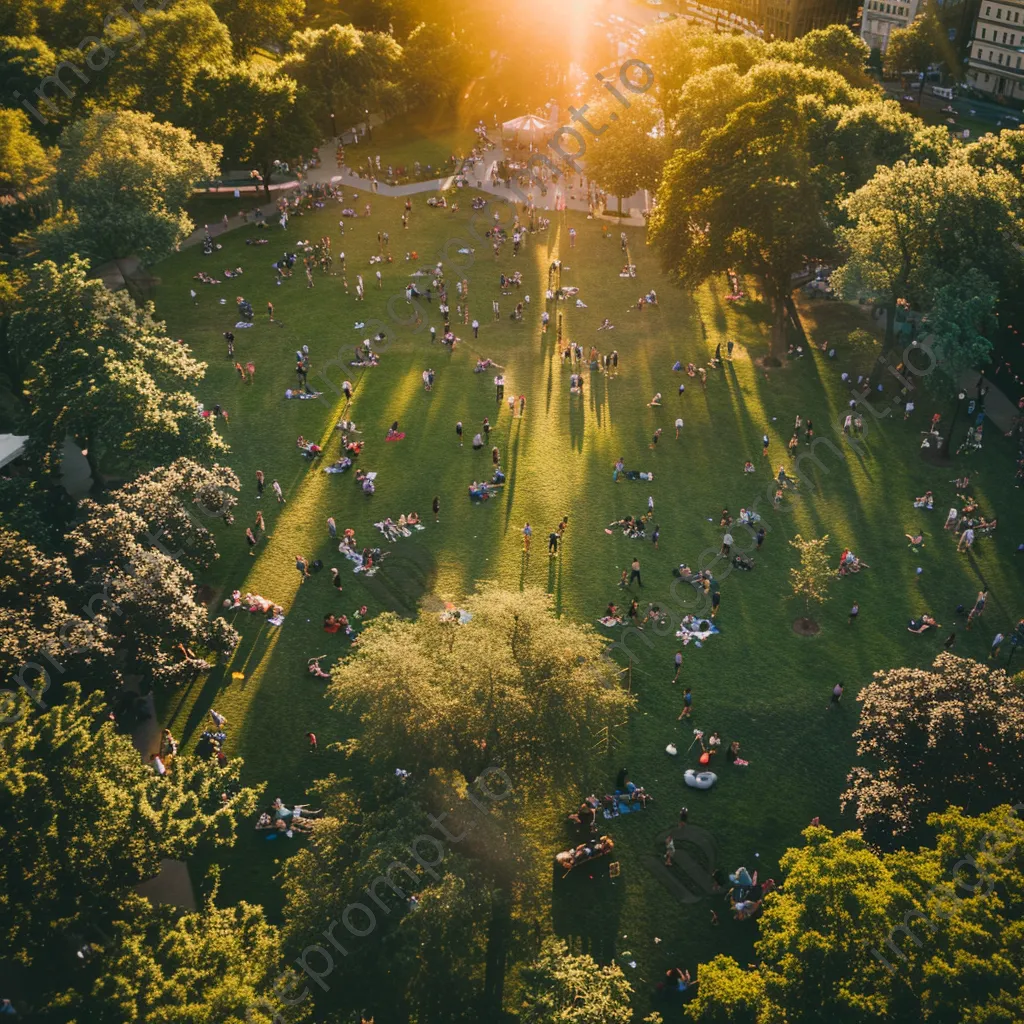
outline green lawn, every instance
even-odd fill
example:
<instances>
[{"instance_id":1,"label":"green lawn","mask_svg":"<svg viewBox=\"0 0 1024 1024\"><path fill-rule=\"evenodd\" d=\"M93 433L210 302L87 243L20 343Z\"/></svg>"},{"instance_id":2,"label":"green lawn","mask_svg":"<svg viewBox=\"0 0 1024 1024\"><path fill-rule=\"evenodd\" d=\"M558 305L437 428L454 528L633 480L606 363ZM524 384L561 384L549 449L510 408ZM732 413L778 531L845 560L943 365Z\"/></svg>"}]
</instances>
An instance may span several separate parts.
<instances>
[{"instance_id":1,"label":"green lawn","mask_svg":"<svg viewBox=\"0 0 1024 1024\"><path fill-rule=\"evenodd\" d=\"M457 158L467 156L477 141L472 125L463 123L452 112L444 111L420 110L400 115L373 129L372 140L362 140L359 144L347 146L345 152L347 165L362 173L367 173L367 157L381 156L381 171L374 174L383 181L387 166L408 168L403 180L415 180L414 163L418 160L423 167L418 179L425 180L432 176L426 170L428 163L435 169L445 164L453 153ZM333 160L334 154L325 150L323 156L326 161Z\"/></svg>"},{"instance_id":2,"label":"green lawn","mask_svg":"<svg viewBox=\"0 0 1024 1024\"><path fill-rule=\"evenodd\" d=\"M825 302L808 306L808 331L839 349L834 362L818 351L764 376L751 360L765 351L767 327L757 308L733 308L718 281L692 297L666 283L640 229L626 229L638 268L637 280L619 279L619 245L576 212L533 236L518 259L471 240L466 195L461 214L429 209L417 196L409 231L400 228L401 202L374 197L371 221L348 219L339 245L336 207L294 220L265 247L249 249L236 229L212 258L192 249L158 265L157 312L210 364L199 398L230 410L230 462L243 482L235 527L220 539L221 557L208 581L221 597L235 588L257 591L287 606L288 619L280 630L242 612L233 617L244 638L231 663L165 701L174 733L191 743L214 705L230 720L229 752L245 757L247 781L267 783L266 795L298 800L317 777L344 769L339 754L308 755L303 734L312 728L323 746L348 737L304 668L311 655L344 653L345 640L322 632L318 621L327 610L436 608L435 598L457 600L483 578L549 589L561 613L592 624L610 600L626 603L616 581L635 554L641 558L645 587L638 595L678 614L696 606L696 594L672 589L674 564L712 559L720 544L719 511L757 504L769 533L754 573L721 572L721 635L685 650L682 683L694 689L693 720L678 724L682 686L672 684L673 635L630 640L637 709L585 790L607 791L622 765L656 797L649 810L612 823L623 872L615 882L574 877L552 891L554 927L604 959L630 951L639 965L626 971L643 994L676 962L691 968L721 950L750 960L754 925L731 922L724 903L677 904L642 866L682 803L715 836L726 871L742 863L777 877L779 856L813 816L841 827L838 800L852 757L857 691L877 668L931 662L949 629L918 637L906 632L907 618L929 610L948 628L957 603L971 603L983 577L992 589L984 622L961 637L957 652L983 658L993 633L1020 614L1022 589L1015 551L1010 443L992 432L972 468L973 492L1003 523L995 539L978 541L972 559L954 553L954 537L941 528L959 466L936 470L918 457L919 433L938 404L919 394L915 419L872 419L862 454L842 444L827 426L846 411L840 371L867 372L878 353L844 343L853 326L871 327L861 310ZM368 442L360 464L379 473L376 495L367 499L348 475L327 476L295 451L297 434L319 440L333 459L343 402L330 390L317 401L286 401L298 346L309 345L315 371L333 358L356 387L351 413ZM426 322L413 329L404 296L407 248L420 251L419 266L463 259L481 338L464 326L454 354L429 341L426 324L441 325L435 299ZM796 533L830 536L832 558L849 545L872 569L834 583L815 638L796 637L790 626L803 609L787 596L795 553L786 542ZM569 397L568 370L557 358L554 329L541 337L539 320L548 264L556 256L564 261L563 282L578 285L586 308L562 304L568 338L620 352L619 374L611 380L587 371L585 398ZM360 545L379 540L373 521L416 509L428 529L398 544L376 578L354 576L327 537L325 517L354 528ZM276 915L283 901L273 874L286 850L244 834L225 861L224 896L262 902ZM719 784L708 793L686 789L681 775L695 757L668 758L666 743L687 749L695 725L741 741L750 768L718 764ZM318 277L309 291L301 271L279 288L269 265L286 246L327 234L348 254L349 295L338 277ZM834 441L800 466L801 490L776 511L766 496L797 412ZM481 505L468 501L467 484L490 476L490 457L467 443L487 415L509 479L501 497ZM237 357L257 365L255 384L242 384L226 357L221 332L232 326L238 293L254 302L257 325L237 332ZM388 324L381 366L366 371L347 366L350 351L367 333L352 324L376 316ZM661 529L660 547L603 532L609 521L644 510L650 494ZM523 325L506 319L515 297L500 297L504 320L491 322L499 272L519 269L532 300ZM492 373L472 373L478 355L505 366L508 393L527 396L526 416L514 419L495 403ZM670 369L676 359L702 364L730 336L738 341L733 363L710 373L708 387ZM299 552L343 568L345 590L339 599L325 571L300 588L292 557ZM187 301L193 273L243 265L244 279L201 287L198 307ZM378 230L390 230L396 262L384 266L384 291L371 288ZM255 500L255 470L281 481L288 504ZM269 533L250 559L242 533L262 505ZM629 468L654 471L653 482L612 482L612 464L621 453ZM571 519L560 557L549 560L543 541L565 512ZM661 304L642 313L630 309L637 296L654 285ZM936 493L935 512L915 512L911 499L930 487ZM533 554L523 558L519 531L527 519L536 531ZM841 708L825 711L835 680L849 685ZM568 843L562 823L550 822L551 854ZM924 552L909 552L903 533L924 529ZM408 437L385 445L384 430L397 418ZM367 281L367 302L353 301L356 271ZM425 393L419 375L429 365L437 371L434 389ZM771 440L771 461L758 452L766 424ZM892 402L895 381L890 377L876 407ZM434 494L442 499L439 525L428 515ZM456 445L455 420L465 423L467 445ZM846 613L856 599L861 620L849 627ZM647 447L658 426L665 430L655 453ZM681 440L673 438L676 415L686 420ZM661 409L646 406L656 390L665 396ZM466 243L477 248L472 259L455 254ZM263 310L272 299L278 320L271 324ZM569 250L568 227L578 230L577 249ZM606 315L616 329L596 333ZM712 905L723 923L710 927Z\"/></svg>"}]
</instances>

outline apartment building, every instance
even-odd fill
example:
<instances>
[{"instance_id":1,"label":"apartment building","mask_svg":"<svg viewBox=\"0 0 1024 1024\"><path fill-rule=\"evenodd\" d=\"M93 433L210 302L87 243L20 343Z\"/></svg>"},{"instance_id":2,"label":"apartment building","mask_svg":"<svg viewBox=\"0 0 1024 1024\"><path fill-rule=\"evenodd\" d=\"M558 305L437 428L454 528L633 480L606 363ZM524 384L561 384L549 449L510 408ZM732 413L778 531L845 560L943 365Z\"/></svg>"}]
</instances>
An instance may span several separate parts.
<instances>
[{"instance_id":1,"label":"apartment building","mask_svg":"<svg viewBox=\"0 0 1024 1024\"><path fill-rule=\"evenodd\" d=\"M833 24L848 24L856 13L858 0L762 0L760 22L763 27L765 39L793 40L815 29L825 28Z\"/></svg>"},{"instance_id":2,"label":"apartment building","mask_svg":"<svg viewBox=\"0 0 1024 1024\"><path fill-rule=\"evenodd\" d=\"M996 2L981 0L972 35L967 63L967 82L982 92L990 93L996 99L1002 98L1020 104L1024 102L1024 0L1000 0Z\"/></svg>"},{"instance_id":3,"label":"apartment building","mask_svg":"<svg viewBox=\"0 0 1024 1024\"><path fill-rule=\"evenodd\" d=\"M870 48L885 52L891 32L896 29L906 28L914 19L923 5L923 0L897 0L893 3L888 0L864 0L860 35Z\"/></svg>"}]
</instances>

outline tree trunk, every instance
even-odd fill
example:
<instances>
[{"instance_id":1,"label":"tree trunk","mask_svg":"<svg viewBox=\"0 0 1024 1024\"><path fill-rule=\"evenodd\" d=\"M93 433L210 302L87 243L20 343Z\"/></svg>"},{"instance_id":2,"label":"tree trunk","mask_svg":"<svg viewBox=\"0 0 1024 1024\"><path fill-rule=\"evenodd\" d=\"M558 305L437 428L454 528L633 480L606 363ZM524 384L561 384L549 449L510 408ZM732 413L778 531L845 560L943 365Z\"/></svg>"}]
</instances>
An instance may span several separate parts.
<instances>
[{"instance_id":1,"label":"tree trunk","mask_svg":"<svg viewBox=\"0 0 1024 1024\"><path fill-rule=\"evenodd\" d=\"M622 214L622 200L621 196L617 196L617 209L618 217L621 218Z\"/></svg>"},{"instance_id":2,"label":"tree trunk","mask_svg":"<svg viewBox=\"0 0 1024 1024\"><path fill-rule=\"evenodd\" d=\"M888 352L893 346L895 339L895 315L897 307L897 298L894 293L886 307L886 326L883 352Z\"/></svg>"},{"instance_id":3,"label":"tree trunk","mask_svg":"<svg viewBox=\"0 0 1024 1024\"><path fill-rule=\"evenodd\" d=\"M503 990L508 954L508 947L512 929L510 907L507 894L500 890L495 890L493 896L492 916L489 924L486 957L483 1005L483 1020L498 1021L502 1019Z\"/></svg>"},{"instance_id":4,"label":"tree trunk","mask_svg":"<svg viewBox=\"0 0 1024 1024\"><path fill-rule=\"evenodd\" d=\"M777 294L769 294L768 298L772 307L773 316L772 325L770 354L777 359L781 359L786 354L787 340L786 326L788 317L787 305L784 297Z\"/></svg>"}]
</instances>

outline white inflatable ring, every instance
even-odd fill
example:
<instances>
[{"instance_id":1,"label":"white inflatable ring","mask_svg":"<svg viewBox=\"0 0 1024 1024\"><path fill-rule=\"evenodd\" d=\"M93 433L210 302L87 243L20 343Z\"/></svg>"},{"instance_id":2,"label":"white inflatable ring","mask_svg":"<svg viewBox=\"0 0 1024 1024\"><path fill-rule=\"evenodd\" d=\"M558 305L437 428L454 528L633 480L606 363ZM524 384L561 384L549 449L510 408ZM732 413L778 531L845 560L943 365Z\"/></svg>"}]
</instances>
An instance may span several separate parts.
<instances>
[{"instance_id":1,"label":"white inflatable ring","mask_svg":"<svg viewBox=\"0 0 1024 1024\"><path fill-rule=\"evenodd\" d=\"M701 789L708 789L712 787L717 780L717 775L709 771L696 772L692 769L688 769L684 774L684 781L691 787Z\"/></svg>"}]
</instances>

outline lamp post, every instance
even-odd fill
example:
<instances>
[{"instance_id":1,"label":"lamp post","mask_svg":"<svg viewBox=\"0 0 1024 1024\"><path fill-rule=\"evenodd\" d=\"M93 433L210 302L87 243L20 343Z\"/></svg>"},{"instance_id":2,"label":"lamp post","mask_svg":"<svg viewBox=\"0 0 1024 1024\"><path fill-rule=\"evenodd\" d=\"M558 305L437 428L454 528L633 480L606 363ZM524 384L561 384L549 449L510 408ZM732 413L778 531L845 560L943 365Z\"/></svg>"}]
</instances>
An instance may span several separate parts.
<instances>
[{"instance_id":1,"label":"lamp post","mask_svg":"<svg viewBox=\"0 0 1024 1024\"><path fill-rule=\"evenodd\" d=\"M957 396L958 401L951 419L947 435L943 443L942 454L947 460L950 456L950 446L954 427L957 421L958 416L962 403L966 396L965 391L960 390Z\"/></svg>"},{"instance_id":2,"label":"lamp post","mask_svg":"<svg viewBox=\"0 0 1024 1024\"><path fill-rule=\"evenodd\" d=\"M370 113L368 109L365 109L364 111L367 135L368 141L372 142L372 127L370 121Z\"/></svg>"},{"instance_id":3,"label":"lamp post","mask_svg":"<svg viewBox=\"0 0 1024 1024\"><path fill-rule=\"evenodd\" d=\"M330 113L331 127L331 133L332 139L337 139L335 114L333 111Z\"/></svg>"}]
</instances>

